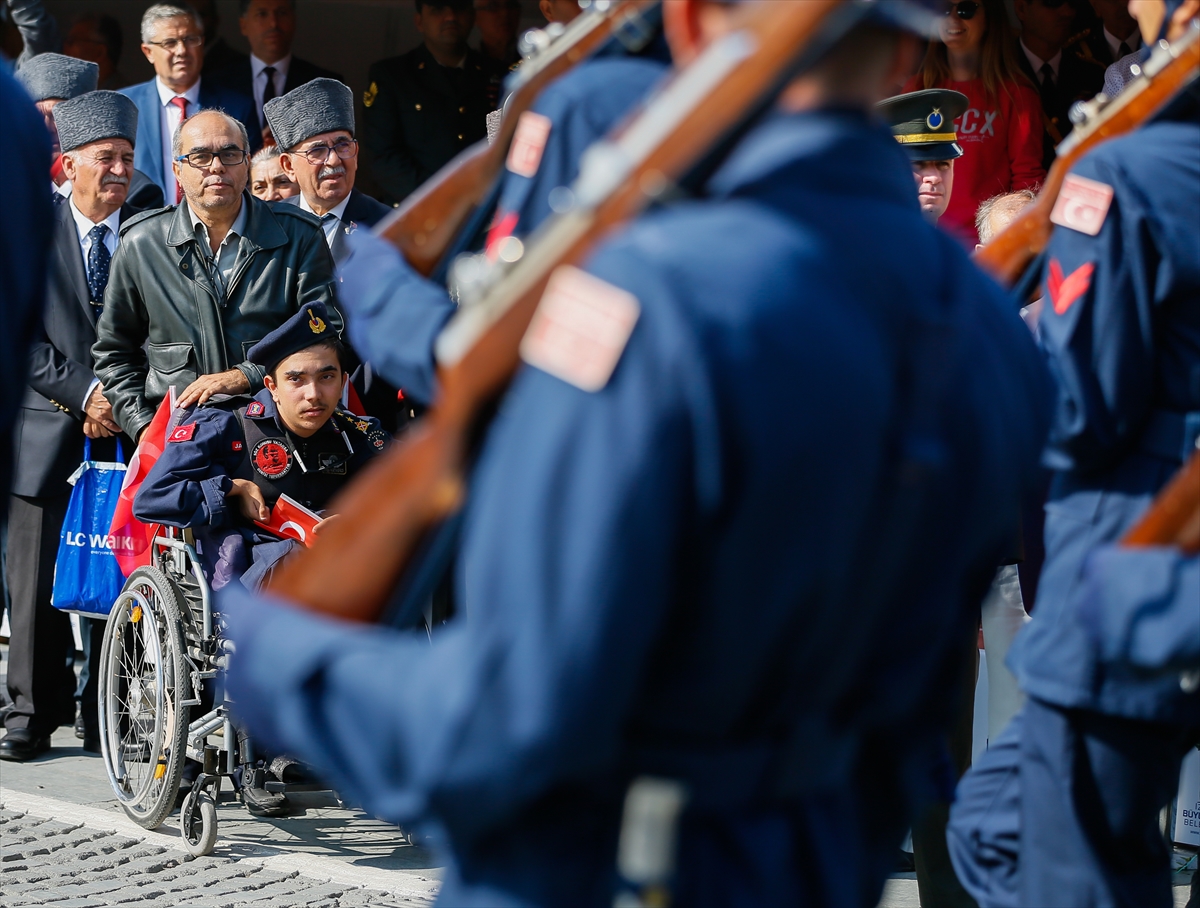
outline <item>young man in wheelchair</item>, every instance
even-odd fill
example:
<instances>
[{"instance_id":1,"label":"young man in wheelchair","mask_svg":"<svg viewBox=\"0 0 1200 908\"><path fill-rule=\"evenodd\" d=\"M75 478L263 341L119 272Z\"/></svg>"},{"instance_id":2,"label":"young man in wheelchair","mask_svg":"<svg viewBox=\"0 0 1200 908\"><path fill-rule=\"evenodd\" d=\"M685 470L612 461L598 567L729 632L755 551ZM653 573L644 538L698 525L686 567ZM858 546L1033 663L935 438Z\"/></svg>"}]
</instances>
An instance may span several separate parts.
<instances>
[{"instance_id":1,"label":"young man in wheelchair","mask_svg":"<svg viewBox=\"0 0 1200 908\"><path fill-rule=\"evenodd\" d=\"M356 416L338 406L344 383L341 343L322 303L307 306L249 350L246 358L266 369L265 388L252 398L217 396L195 408L170 435L161 456L149 472L134 500L134 514L140 521L191 529L205 576L214 591L237 579L250 589L258 588L277 562L300 543L274 535L255 523L267 523L282 494L320 515L333 495L387 445L389 438L374 418ZM245 766L242 786L243 800L252 814L270 816L287 813L286 798L266 791L264 768ZM291 764L282 758L272 766L280 780Z\"/></svg>"}]
</instances>

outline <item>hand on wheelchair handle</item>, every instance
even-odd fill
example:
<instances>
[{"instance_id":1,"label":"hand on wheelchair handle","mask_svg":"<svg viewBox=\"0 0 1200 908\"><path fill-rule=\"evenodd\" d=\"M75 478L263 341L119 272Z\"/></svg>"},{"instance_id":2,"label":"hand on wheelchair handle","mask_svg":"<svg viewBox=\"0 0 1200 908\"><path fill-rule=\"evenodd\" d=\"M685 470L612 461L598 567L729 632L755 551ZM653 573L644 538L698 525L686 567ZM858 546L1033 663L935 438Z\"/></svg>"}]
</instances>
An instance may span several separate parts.
<instances>
[{"instance_id":1,"label":"hand on wheelchair handle","mask_svg":"<svg viewBox=\"0 0 1200 908\"><path fill-rule=\"evenodd\" d=\"M267 506L261 491L255 483L249 480L236 478L231 480L232 486L226 497L235 500L240 513L249 520L267 521L270 517L270 510Z\"/></svg>"}]
</instances>

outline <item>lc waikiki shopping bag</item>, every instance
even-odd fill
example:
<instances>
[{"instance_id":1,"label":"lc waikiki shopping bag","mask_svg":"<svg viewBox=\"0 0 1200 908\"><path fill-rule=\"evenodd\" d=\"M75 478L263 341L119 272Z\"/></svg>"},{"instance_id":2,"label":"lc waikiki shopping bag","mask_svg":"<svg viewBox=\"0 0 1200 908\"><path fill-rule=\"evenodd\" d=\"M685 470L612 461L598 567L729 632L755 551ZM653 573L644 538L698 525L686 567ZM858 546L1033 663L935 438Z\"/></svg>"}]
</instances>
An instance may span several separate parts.
<instances>
[{"instance_id":1,"label":"lc waikiki shopping bag","mask_svg":"<svg viewBox=\"0 0 1200 908\"><path fill-rule=\"evenodd\" d=\"M73 486L56 560L52 602L56 608L89 616L107 616L124 585L124 577L112 550L116 538L109 533L126 468L123 463L91 461L91 447L89 438L85 442L84 461L70 479ZM123 453L118 440L117 457L123 461Z\"/></svg>"}]
</instances>

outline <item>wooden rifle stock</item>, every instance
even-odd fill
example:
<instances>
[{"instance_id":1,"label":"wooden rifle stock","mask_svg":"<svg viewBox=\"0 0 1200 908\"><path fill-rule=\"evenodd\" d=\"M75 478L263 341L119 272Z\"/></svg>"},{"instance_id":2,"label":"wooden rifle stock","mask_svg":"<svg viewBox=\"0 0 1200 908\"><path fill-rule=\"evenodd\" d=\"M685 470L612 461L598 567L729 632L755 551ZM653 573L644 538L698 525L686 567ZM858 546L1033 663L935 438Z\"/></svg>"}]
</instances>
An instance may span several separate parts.
<instances>
[{"instance_id":1,"label":"wooden rifle stock","mask_svg":"<svg viewBox=\"0 0 1200 908\"><path fill-rule=\"evenodd\" d=\"M576 207L547 221L529 238L521 256L508 268L495 268L495 279L477 302L466 304L438 341L440 395L426 417L354 479L330 506L341 517L323 530L313 546L282 562L268 583L267 590L312 610L350 620L376 621L426 533L461 506L472 440L482 413L503 391L519 365L519 346L553 269L564 263L579 263L608 231L637 214L693 166L786 80L801 52L836 10L856 10L840 0L783 3L761 0L742 9L737 28L710 47L661 91L618 133L588 151L575 191Z\"/></svg>"},{"instance_id":2,"label":"wooden rifle stock","mask_svg":"<svg viewBox=\"0 0 1200 908\"><path fill-rule=\"evenodd\" d=\"M404 201L396 211L377 226L375 232L392 242L418 272L427 276L434 270L473 211L482 201L502 170L520 115L530 108L545 87L592 53L632 16L656 4L660 0L612 0L603 10L596 5L588 12L578 17L556 41L540 54L523 64L529 71L527 77L520 79L508 101L496 141L490 145L486 140L477 143L455 157Z\"/></svg>"},{"instance_id":3,"label":"wooden rifle stock","mask_svg":"<svg viewBox=\"0 0 1200 908\"><path fill-rule=\"evenodd\" d=\"M1190 555L1200 552L1200 450L1196 451L1155 499L1147 513L1122 539L1122 544L1129 547L1148 546L1177 546Z\"/></svg>"},{"instance_id":4,"label":"wooden rifle stock","mask_svg":"<svg viewBox=\"0 0 1200 908\"><path fill-rule=\"evenodd\" d=\"M1129 84L1117 98L1108 101L1101 96L1084 106L1088 116L1057 149L1058 155L1035 202L1027 208L1004 230L975 255L975 261L1007 287L1015 284L1031 261L1046 248L1052 231L1051 215L1066 175L1082 156L1102 142L1130 132L1149 120L1195 79L1200 71L1200 30L1194 22L1184 37L1168 47L1160 46L1146 63L1143 74Z\"/></svg>"}]
</instances>

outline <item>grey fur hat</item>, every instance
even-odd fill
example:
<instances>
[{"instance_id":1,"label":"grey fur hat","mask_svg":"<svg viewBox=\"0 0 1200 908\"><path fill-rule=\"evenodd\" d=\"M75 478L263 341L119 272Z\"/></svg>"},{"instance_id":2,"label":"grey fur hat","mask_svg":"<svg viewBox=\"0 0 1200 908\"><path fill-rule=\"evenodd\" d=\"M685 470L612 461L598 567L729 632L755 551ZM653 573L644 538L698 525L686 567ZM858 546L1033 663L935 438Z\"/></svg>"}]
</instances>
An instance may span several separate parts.
<instances>
[{"instance_id":1,"label":"grey fur hat","mask_svg":"<svg viewBox=\"0 0 1200 908\"><path fill-rule=\"evenodd\" d=\"M276 141L282 150L290 150L314 135L344 129L355 135L354 96L350 88L337 80L326 78L317 78L267 102L264 106L264 113Z\"/></svg>"},{"instance_id":2,"label":"grey fur hat","mask_svg":"<svg viewBox=\"0 0 1200 908\"><path fill-rule=\"evenodd\" d=\"M138 111L134 102L126 96L114 91L93 91L56 105L52 112L59 137L60 148L64 153L90 143L104 139L123 138L136 145Z\"/></svg>"},{"instance_id":3,"label":"grey fur hat","mask_svg":"<svg viewBox=\"0 0 1200 908\"><path fill-rule=\"evenodd\" d=\"M55 53L44 53L33 57L16 71L15 75L35 102L54 99L67 100L97 90L99 66L94 63Z\"/></svg>"}]
</instances>

